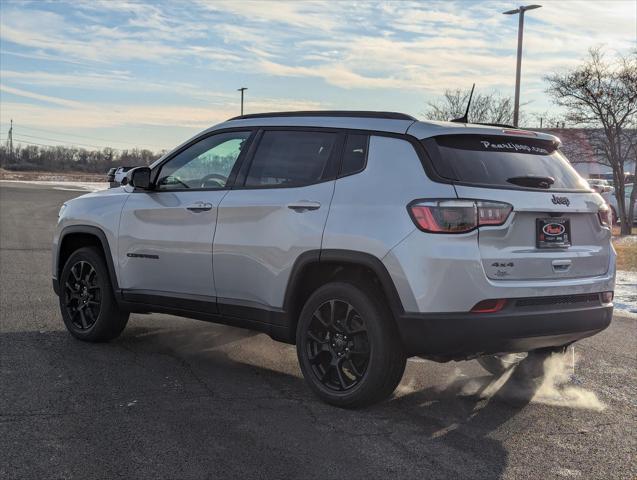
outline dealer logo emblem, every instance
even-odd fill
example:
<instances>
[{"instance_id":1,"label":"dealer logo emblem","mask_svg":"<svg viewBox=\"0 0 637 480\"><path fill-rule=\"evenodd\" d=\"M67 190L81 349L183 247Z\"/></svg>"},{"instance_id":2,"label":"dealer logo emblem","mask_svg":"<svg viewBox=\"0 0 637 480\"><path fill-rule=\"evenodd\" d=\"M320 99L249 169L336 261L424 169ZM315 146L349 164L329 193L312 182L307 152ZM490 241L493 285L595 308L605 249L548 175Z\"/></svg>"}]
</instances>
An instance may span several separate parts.
<instances>
[{"instance_id":1,"label":"dealer logo emblem","mask_svg":"<svg viewBox=\"0 0 637 480\"><path fill-rule=\"evenodd\" d=\"M559 223L548 223L542 227L542 230L545 235L554 236L562 235L565 231L566 229L564 225Z\"/></svg>"}]
</instances>

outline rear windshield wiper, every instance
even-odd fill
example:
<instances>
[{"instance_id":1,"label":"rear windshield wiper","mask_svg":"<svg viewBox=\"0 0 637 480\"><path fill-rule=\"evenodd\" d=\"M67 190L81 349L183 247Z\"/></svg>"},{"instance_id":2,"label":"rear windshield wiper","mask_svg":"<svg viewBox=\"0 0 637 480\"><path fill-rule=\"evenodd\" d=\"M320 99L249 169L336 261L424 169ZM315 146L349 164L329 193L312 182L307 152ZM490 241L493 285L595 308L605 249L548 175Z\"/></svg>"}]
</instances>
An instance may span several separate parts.
<instances>
[{"instance_id":1,"label":"rear windshield wiper","mask_svg":"<svg viewBox=\"0 0 637 480\"><path fill-rule=\"evenodd\" d=\"M536 188L541 188L548 189L555 181L554 177L546 176L542 176L529 175L525 176L521 176L511 177L507 179L507 182L517 185L525 187Z\"/></svg>"}]
</instances>

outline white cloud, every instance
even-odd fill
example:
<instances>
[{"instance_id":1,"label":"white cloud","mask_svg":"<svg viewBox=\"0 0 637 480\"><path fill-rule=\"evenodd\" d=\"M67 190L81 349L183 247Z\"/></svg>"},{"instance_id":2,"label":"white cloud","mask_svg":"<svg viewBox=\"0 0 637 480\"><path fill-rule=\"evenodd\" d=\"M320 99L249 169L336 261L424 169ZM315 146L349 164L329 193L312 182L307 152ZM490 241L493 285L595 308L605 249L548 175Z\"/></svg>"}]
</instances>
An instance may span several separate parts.
<instances>
[{"instance_id":1,"label":"white cloud","mask_svg":"<svg viewBox=\"0 0 637 480\"><path fill-rule=\"evenodd\" d=\"M296 1L243 0L239 1L231 0L219 0L212 2L205 0L195 0L201 7L210 11L230 13L244 18L256 23L266 24L271 22L275 24L284 24L291 27L331 32L336 28L343 19L339 14L343 7L354 10L355 5L343 3L338 7L337 2L323 1Z\"/></svg>"},{"instance_id":2,"label":"white cloud","mask_svg":"<svg viewBox=\"0 0 637 480\"><path fill-rule=\"evenodd\" d=\"M81 107L83 103L70 100L31 92L1 84L0 85L0 92L2 92L26 98L32 99L63 106L74 108ZM3 108L8 103L3 102Z\"/></svg>"},{"instance_id":3,"label":"white cloud","mask_svg":"<svg viewBox=\"0 0 637 480\"><path fill-rule=\"evenodd\" d=\"M238 105L235 97L222 92L204 92L199 106L189 106L180 104L154 105L127 103L80 102L36 93L0 84L0 92L38 101L34 104L2 99L2 108L0 112L0 123L5 124L12 118L21 120L19 124L43 128L94 129L143 125L168 128L172 127L189 128L194 133L226 120L238 114ZM310 110L322 108L321 103L283 98L257 98L250 98L247 112L299 110ZM170 139L165 144L157 145L158 149L171 147Z\"/></svg>"},{"instance_id":4,"label":"white cloud","mask_svg":"<svg viewBox=\"0 0 637 480\"><path fill-rule=\"evenodd\" d=\"M147 2L118 0L77 0L51 12L48 3L2 3L0 31L4 55L10 56L13 62L1 72L3 82L11 84L2 93L21 96L25 101L2 102L3 117L9 108L39 125L49 122L65 122L70 126L102 126L144 124L202 128L236 113L236 82L250 86L250 109L257 110L316 108L320 104L306 99L344 98L337 89L346 89L354 104L369 108L395 101L397 110L412 108L413 98L422 97L422 103L449 88L466 88L475 82L480 90L501 89L505 94L512 91L514 79L517 19L500 13L512 6L508 0L484 2L421 2L235 1ZM602 43L621 52L635 46L636 14L634 1L572 1L543 1L543 8L529 13L525 26L523 71L524 101L545 102L543 78L547 73L572 66L584 56L589 47ZM96 103L49 95L61 89L70 96L69 89L95 92ZM141 92L156 92L157 105L130 105L130 98ZM13 57L19 55L31 68L22 69ZM114 99L110 104L100 98L102 90ZM188 100L188 105L179 106L177 98Z\"/></svg>"},{"instance_id":5,"label":"white cloud","mask_svg":"<svg viewBox=\"0 0 637 480\"><path fill-rule=\"evenodd\" d=\"M18 10L4 10L0 20L0 36L4 42L9 42L33 49L40 52L54 52L60 56L72 59L98 63L106 63L137 60L151 61L159 63L165 63L187 55L187 51L163 41L149 31L142 34L126 31L116 27L105 27L101 25L90 25L78 26L71 23L59 14L38 10L31 11L26 15Z\"/></svg>"}]
</instances>

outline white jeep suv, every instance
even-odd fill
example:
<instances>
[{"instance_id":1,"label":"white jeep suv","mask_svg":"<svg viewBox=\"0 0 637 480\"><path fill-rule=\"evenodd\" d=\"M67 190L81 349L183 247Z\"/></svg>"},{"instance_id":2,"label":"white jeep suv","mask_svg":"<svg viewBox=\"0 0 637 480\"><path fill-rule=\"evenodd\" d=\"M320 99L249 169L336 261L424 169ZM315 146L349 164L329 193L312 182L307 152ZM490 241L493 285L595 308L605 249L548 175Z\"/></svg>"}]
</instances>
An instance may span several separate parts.
<instances>
[{"instance_id":1,"label":"white jeep suv","mask_svg":"<svg viewBox=\"0 0 637 480\"><path fill-rule=\"evenodd\" d=\"M63 206L54 240L53 279L65 325L77 339L102 342L119 336L132 312L161 312L262 331L277 340L296 344L300 367L311 389L326 402L343 407L365 406L389 396L401 379L407 357L416 355L438 361L477 359L491 372L500 373L527 354L541 357L606 328L611 320L615 270L608 207L587 185L558 150L560 143L554 136L506 127L444 122L423 122L399 113L331 111L244 115L210 128L171 151L150 166L130 170L126 185L78 197Z\"/></svg>"}]
</instances>

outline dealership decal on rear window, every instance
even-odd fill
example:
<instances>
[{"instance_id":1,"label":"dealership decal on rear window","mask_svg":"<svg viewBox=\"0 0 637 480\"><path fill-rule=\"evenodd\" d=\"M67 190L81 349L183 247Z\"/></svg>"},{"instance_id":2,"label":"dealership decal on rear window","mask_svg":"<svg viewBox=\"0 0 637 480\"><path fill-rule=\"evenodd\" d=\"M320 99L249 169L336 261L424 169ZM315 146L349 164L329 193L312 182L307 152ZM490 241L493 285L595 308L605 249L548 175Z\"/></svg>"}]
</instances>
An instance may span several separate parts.
<instances>
[{"instance_id":1,"label":"dealership decal on rear window","mask_svg":"<svg viewBox=\"0 0 637 480\"><path fill-rule=\"evenodd\" d=\"M528 145L510 142L502 143L493 143L489 141L485 140L480 141L485 150L512 151L518 152L519 151L533 153L548 154L549 152L547 149L531 145Z\"/></svg>"}]
</instances>

